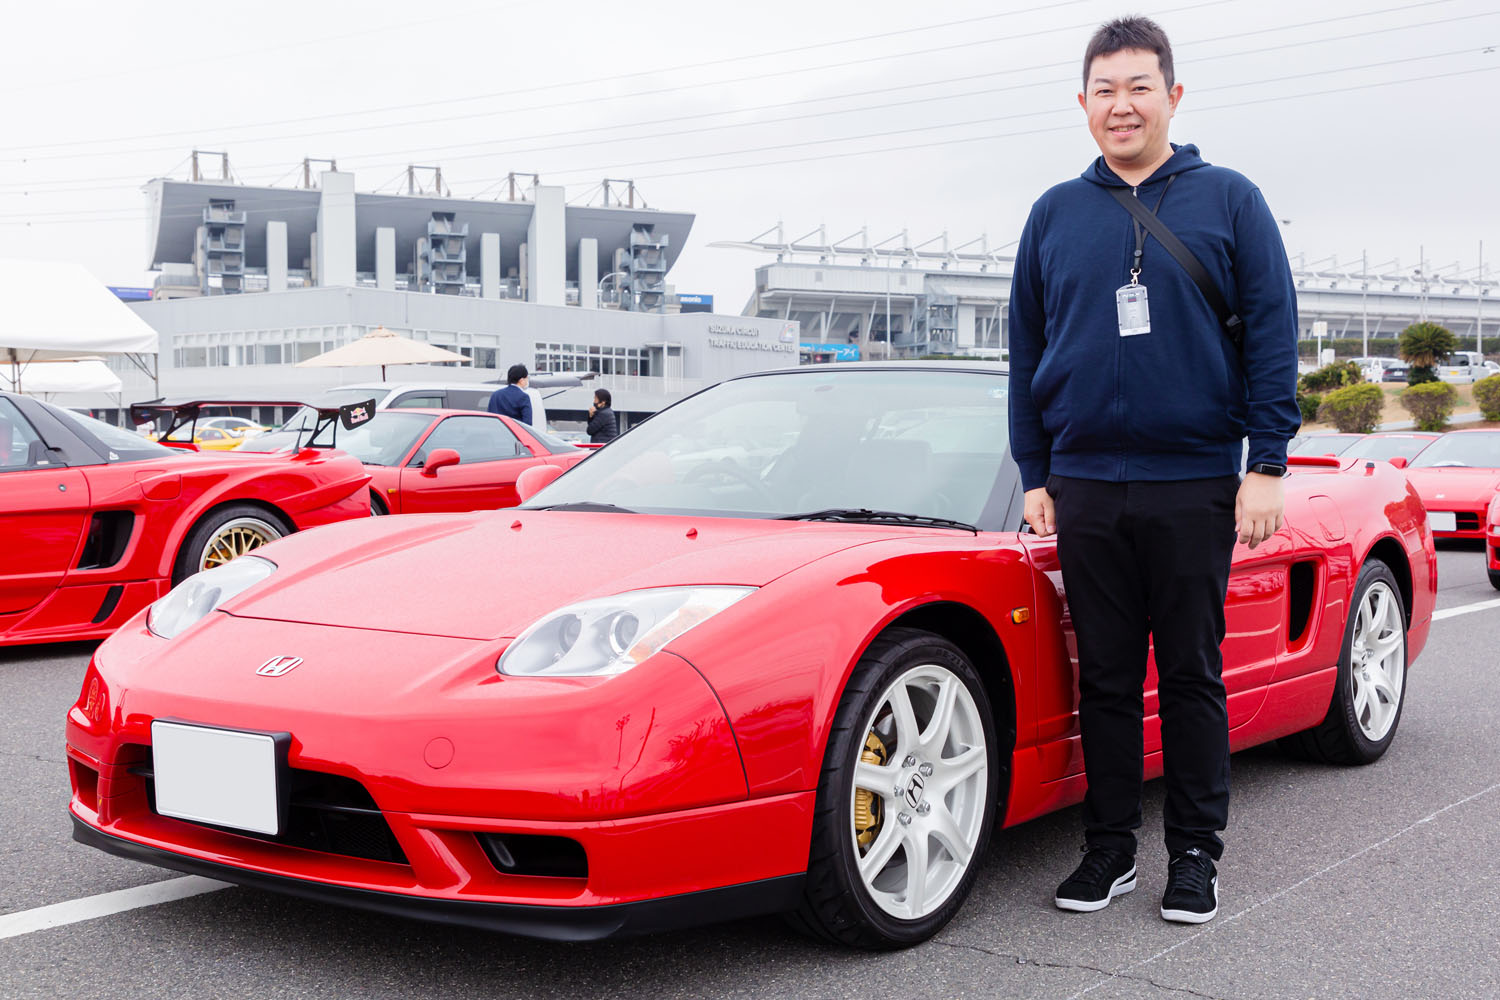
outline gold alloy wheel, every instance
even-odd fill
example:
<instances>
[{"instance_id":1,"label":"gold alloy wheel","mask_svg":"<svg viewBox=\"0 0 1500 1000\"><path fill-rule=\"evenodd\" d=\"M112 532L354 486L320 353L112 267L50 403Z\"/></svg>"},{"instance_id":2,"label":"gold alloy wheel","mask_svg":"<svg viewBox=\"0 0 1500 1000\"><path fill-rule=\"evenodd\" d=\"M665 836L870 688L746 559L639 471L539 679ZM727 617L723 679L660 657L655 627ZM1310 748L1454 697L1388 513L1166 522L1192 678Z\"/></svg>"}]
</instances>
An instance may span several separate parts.
<instances>
[{"instance_id":1,"label":"gold alloy wheel","mask_svg":"<svg viewBox=\"0 0 1500 1000\"><path fill-rule=\"evenodd\" d=\"M281 531L266 521L252 516L233 519L220 526L205 544L198 569L204 570L223 565L237 557L282 537Z\"/></svg>"}]
</instances>

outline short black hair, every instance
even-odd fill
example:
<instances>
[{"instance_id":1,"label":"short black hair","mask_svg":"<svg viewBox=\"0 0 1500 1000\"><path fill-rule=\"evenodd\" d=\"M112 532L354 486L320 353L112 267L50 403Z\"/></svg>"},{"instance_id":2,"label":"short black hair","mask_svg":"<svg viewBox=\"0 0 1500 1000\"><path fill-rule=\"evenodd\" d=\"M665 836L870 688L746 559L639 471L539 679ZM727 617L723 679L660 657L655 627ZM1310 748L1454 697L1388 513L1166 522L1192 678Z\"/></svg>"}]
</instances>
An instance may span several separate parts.
<instances>
[{"instance_id":1,"label":"short black hair","mask_svg":"<svg viewBox=\"0 0 1500 1000\"><path fill-rule=\"evenodd\" d=\"M522 379L528 377L529 373L527 367L523 364L514 364L508 369L507 380L507 384L516 384Z\"/></svg>"},{"instance_id":2,"label":"short black hair","mask_svg":"<svg viewBox=\"0 0 1500 1000\"><path fill-rule=\"evenodd\" d=\"M1164 30L1155 22L1146 17L1132 16L1116 19L1101 26L1092 37L1086 50L1083 67L1083 87L1087 93L1091 64L1096 58L1124 50L1137 50L1155 52L1166 86L1169 90L1175 85L1175 78L1171 45Z\"/></svg>"},{"instance_id":3,"label":"short black hair","mask_svg":"<svg viewBox=\"0 0 1500 1000\"><path fill-rule=\"evenodd\" d=\"M601 401L604 407L608 407L612 405L612 397L609 390L604 388L597 388L594 393L595 400Z\"/></svg>"}]
</instances>

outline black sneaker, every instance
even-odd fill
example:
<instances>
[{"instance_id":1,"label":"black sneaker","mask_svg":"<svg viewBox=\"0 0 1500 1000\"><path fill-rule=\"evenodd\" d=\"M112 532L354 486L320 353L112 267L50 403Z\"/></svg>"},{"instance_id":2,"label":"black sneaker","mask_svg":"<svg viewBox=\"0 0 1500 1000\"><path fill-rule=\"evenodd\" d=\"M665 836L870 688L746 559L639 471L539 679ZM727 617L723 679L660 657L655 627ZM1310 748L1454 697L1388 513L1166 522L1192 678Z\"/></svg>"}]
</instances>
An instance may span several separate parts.
<instances>
[{"instance_id":1,"label":"black sneaker","mask_svg":"<svg viewBox=\"0 0 1500 1000\"><path fill-rule=\"evenodd\" d=\"M1161 916L1168 921L1197 924L1204 923L1216 917L1218 906L1218 887L1216 867L1208 854L1197 847L1174 855L1169 862L1168 885L1161 903Z\"/></svg>"},{"instance_id":2,"label":"black sneaker","mask_svg":"<svg viewBox=\"0 0 1500 1000\"><path fill-rule=\"evenodd\" d=\"M1109 848L1086 848L1084 858L1077 868L1058 888L1055 897L1055 905L1060 909L1077 912L1093 912L1106 907L1112 898L1134 890L1136 886L1136 869L1133 856Z\"/></svg>"}]
</instances>

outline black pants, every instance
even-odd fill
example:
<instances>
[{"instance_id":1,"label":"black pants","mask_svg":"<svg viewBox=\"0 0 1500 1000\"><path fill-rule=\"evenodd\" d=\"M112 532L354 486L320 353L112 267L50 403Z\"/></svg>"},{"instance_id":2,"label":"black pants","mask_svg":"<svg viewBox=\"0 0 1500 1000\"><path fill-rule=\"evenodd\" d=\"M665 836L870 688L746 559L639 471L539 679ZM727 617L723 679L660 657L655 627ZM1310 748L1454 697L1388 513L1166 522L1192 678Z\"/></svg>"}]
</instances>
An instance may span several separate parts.
<instances>
[{"instance_id":1,"label":"black pants","mask_svg":"<svg viewBox=\"0 0 1500 1000\"><path fill-rule=\"evenodd\" d=\"M1224 847L1217 834L1227 826L1229 793L1229 740L1220 648L1225 632L1224 602L1235 535L1233 510L1240 479L1234 476L1192 481L1115 483L1052 476L1046 486L1055 501L1058 555L1078 646L1081 732L1088 786L1084 804L1086 842L1092 847L1108 847L1134 854L1140 821L1143 772L1143 693L1149 636L1154 644L1166 782L1165 839L1171 853L1198 847L1218 859Z\"/></svg>"}]
</instances>

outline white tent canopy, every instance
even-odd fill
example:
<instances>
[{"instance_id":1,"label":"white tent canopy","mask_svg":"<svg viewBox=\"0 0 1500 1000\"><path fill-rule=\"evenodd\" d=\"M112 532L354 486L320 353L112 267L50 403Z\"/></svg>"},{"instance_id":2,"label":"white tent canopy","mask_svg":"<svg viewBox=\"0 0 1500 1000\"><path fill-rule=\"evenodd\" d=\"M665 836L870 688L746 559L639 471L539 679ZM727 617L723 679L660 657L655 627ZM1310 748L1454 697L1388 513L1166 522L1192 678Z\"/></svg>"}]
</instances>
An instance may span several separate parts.
<instances>
[{"instance_id":1,"label":"white tent canopy","mask_svg":"<svg viewBox=\"0 0 1500 1000\"><path fill-rule=\"evenodd\" d=\"M99 358L29 364L24 371L24 390L31 395L47 395L55 393L118 393L122 391L122 380ZM0 389L16 392L21 385L21 374L14 365L0 364Z\"/></svg>"},{"instance_id":2,"label":"white tent canopy","mask_svg":"<svg viewBox=\"0 0 1500 1000\"><path fill-rule=\"evenodd\" d=\"M0 317L0 361L21 365L23 381L31 378L31 361L69 359L101 354L157 354L159 337L154 329L132 311L82 265L70 262L5 259L0 260L0 299L6 306Z\"/></svg>"}]
</instances>

